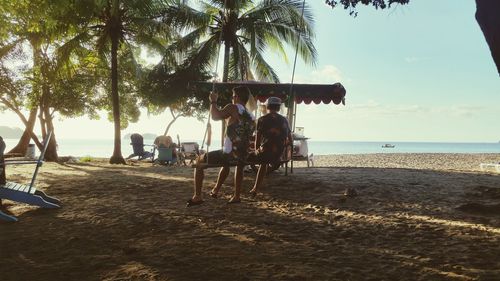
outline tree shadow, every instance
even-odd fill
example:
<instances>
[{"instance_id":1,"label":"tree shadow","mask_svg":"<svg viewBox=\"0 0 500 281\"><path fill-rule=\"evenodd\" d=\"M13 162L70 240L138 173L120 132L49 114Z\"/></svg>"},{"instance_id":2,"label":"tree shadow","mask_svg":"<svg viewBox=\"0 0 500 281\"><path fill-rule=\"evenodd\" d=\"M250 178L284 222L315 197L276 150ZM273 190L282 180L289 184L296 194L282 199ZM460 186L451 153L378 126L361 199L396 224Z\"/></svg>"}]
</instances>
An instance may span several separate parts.
<instances>
[{"instance_id":1,"label":"tree shadow","mask_svg":"<svg viewBox=\"0 0 500 281\"><path fill-rule=\"evenodd\" d=\"M488 188L498 186L499 177L488 177L467 181L445 195L449 189L444 182L462 182L470 175L416 170L399 170L350 168L300 169L288 177L274 175L266 180L267 189L255 201L245 196L242 204L228 205L223 200L207 198L204 204L195 208L184 208L184 202L192 193L192 170L181 168L167 171L159 168L86 165L60 166L61 174L42 174L42 180L51 194L62 199L64 206L61 210L32 209L19 214L20 222L15 224L0 224L1 262L2 280L201 280L370 280L391 279L400 280L403 275L407 280L491 279L499 273L496 259L500 256L499 234L480 228L472 228L477 217L454 210L454 206L478 185ZM345 199L341 194L347 186L359 189L359 197ZM207 171L206 188L216 179L217 170ZM248 188L253 182L253 176L246 176L243 185ZM471 224L445 224L451 222L463 221ZM495 223L489 222L488 227L499 230ZM478 197L485 202L491 199Z\"/></svg>"}]
</instances>

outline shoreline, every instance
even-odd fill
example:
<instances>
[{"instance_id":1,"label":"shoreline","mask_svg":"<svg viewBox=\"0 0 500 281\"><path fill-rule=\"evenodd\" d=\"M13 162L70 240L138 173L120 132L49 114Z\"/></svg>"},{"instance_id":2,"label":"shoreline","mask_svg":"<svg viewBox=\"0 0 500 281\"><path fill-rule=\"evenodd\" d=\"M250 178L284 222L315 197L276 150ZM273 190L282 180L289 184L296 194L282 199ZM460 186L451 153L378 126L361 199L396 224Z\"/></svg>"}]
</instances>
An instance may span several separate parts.
<instances>
[{"instance_id":1,"label":"shoreline","mask_svg":"<svg viewBox=\"0 0 500 281\"><path fill-rule=\"evenodd\" d=\"M479 163L496 163L500 162L500 153L379 153L375 154L353 154L331 155L313 155L315 167L363 167L386 168L426 169L435 170L449 170L472 171L480 171ZM294 166L303 167L307 166L306 161L294 162Z\"/></svg>"},{"instance_id":2,"label":"shoreline","mask_svg":"<svg viewBox=\"0 0 500 281\"><path fill-rule=\"evenodd\" d=\"M382 142L341 142L329 141L331 142L309 140L308 147L309 154L320 155L376 154L413 153L471 153L475 154L492 153L500 153L500 144L492 143L424 143L420 142L394 143L396 148L381 148ZM74 139L69 141L59 140L59 147L58 151L59 155L68 156L70 155L80 157L88 156L97 157L111 157L113 150L113 141L93 139L85 140ZM122 141L121 151L125 157L133 153L132 148L129 141ZM14 147L17 141L7 140L7 151ZM217 145L213 145L210 150L221 147ZM147 146L147 151L153 149ZM147 144L152 144L152 142L144 142ZM218 144L218 142L213 142L213 144Z\"/></svg>"},{"instance_id":3,"label":"shoreline","mask_svg":"<svg viewBox=\"0 0 500 281\"><path fill-rule=\"evenodd\" d=\"M482 163L500 163L500 153L365 153L363 154L339 154L313 155L314 167L363 167L386 168L426 169L435 170L481 171L479 165ZM79 159L90 157L90 161L105 162L110 158L104 157L82 156L83 157L67 156L60 156L61 162L72 162L68 159ZM294 167L307 167L307 161L294 161ZM131 163L136 163L138 160L127 160ZM143 163L148 163L148 160L142 160Z\"/></svg>"}]
</instances>

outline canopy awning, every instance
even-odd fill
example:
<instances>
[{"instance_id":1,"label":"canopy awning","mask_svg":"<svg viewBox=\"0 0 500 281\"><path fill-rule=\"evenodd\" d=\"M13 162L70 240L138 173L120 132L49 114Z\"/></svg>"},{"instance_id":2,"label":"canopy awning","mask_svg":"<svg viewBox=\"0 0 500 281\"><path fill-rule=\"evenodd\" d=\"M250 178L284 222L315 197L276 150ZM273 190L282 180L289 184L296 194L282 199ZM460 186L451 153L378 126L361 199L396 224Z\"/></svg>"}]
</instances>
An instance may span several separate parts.
<instances>
[{"instance_id":1,"label":"canopy awning","mask_svg":"<svg viewBox=\"0 0 500 281\"><path fill-rule=\"evenodd\" d=\"M337 83L333 84L293 84L292 91L294 94L296 103L302 103L309 104L313 101L316 105L322 103L328 104L332 102L337 105L341 103L345 104L345 99L346 91L341 83ZM221 94L230 94L233 88L239 86L246 86L257 99L262 102L266 101L270 96L278 97L285 101L287 100L291 89L291 84L261 83L245 81L247 82L228 82L224 83L220 82L215 83L215 91ZM195 91L207 92L208 93L213 90L213 82L200 82L192 82L189 84L189 88Z\"/></svg>"}]
</instances>

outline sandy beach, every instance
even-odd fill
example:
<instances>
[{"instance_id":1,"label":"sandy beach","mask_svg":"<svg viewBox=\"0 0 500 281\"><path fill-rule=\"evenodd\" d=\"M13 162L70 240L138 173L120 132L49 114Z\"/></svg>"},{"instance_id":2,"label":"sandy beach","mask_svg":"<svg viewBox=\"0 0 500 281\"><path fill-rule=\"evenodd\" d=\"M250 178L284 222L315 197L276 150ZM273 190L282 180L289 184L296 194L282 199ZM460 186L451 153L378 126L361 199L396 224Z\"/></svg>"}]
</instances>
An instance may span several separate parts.
<instances>
[{"instance_id":1,"label":"sandy beach","mask_svg":"<svg viewBox=\"0 0 500 281\"><path fill-rule=\"evenodd\" d=\"M315 156L315 168L306 168L304 162L296 162L293 174L285 176L283 170L272 173L265 181L266 188L254 200L247 195L255 176L252 172L244 175L242 204L225 204L233 190L232 180L228 179L219 199L210 198L208 194L216 179L217 169L207 170L204 191L205 204L187 209L184 202L192 195L192 169L184 166L154 166L150 163L131 162L128 166L110 165L104 159L85 163L44 163L37 180L38 188L62 200L62 209L42 209L4 200L4 207L20 219L17 223L0 222L0 280L325 280L500 280L500 173L479 171L479 162L500 162L500 154L372 154ZM8 166L7 179L11 181L29 182L33 166ZM342 195L347 188L355 188L358 196L350 197Z\"/></svg>"}]
</instances>

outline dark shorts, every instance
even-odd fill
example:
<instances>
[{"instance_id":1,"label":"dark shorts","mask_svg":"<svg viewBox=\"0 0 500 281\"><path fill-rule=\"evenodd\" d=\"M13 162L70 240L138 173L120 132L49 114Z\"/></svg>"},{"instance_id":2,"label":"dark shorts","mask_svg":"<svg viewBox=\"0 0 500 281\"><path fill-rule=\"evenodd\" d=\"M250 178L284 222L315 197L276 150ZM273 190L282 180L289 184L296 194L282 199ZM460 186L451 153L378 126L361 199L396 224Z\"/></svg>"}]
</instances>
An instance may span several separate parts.
<instances>
[{"instance_id":1,"label":"dark shorts","mask_svg":"<svg viewBox=\"0 0 500 281\"><path fill-rule=\"evenodd\" d=\"M249 163L254 164L277 164L281 163L280 156L269 154L262 153L258 154L253 153L249 154L246 161L239 161L230 154L223 153L223 150L217 150L211 151L207 154L207 153L200 155L198 159L198 163L202 163L210 165L226 166L245 165Z\"/></svg>"},{"instance_id":2,"label":"dark shorts","mask_svg":"<svg viewBox=\"0 0 500 281\"><path fill-rule=\"evenodd\" d=\"M238 164L239 163L238 159L234 158L231 154L223 153L223 151L221 150L214 150L216 151L211 151L207 153L200 155L197 162L206 164L211 165L217 165L222 167L225 166L233 166Z\"/></svg>"},{"instance_id":3,"label":"dark shorts","mask_svg":"<svg viewBox=\"0 0 500 281\"><path fill-rule=\"evenodd\" d=\"M269 154L261 153L255 154L253 153L248 156L248 161L249 163L258 164L277 164L281 162L280 160L280 156L273 155Z\"/></svg>"}]
</instances>

